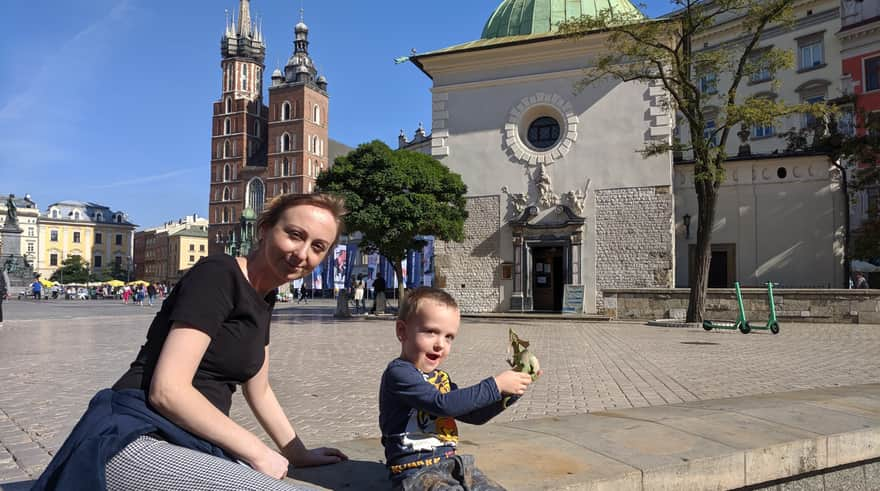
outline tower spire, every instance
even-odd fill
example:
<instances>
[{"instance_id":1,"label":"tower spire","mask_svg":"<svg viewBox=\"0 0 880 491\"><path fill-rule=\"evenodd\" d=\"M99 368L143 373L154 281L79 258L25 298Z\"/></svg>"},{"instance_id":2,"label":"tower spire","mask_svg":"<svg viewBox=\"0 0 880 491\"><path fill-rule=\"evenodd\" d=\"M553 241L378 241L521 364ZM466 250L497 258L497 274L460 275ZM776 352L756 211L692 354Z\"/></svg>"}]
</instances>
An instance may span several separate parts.
<instances>
[{"instance_id":1,"label":"tower spire","mask_svg":"<svg viewBox=\"0 0 880 491\"><path fill-rule=\"evenodd\" d=\"M238 34L243 37L250 37L252 28L251 23L249 0L240 0L238 24Z\"/></svg>"}]
</instances>

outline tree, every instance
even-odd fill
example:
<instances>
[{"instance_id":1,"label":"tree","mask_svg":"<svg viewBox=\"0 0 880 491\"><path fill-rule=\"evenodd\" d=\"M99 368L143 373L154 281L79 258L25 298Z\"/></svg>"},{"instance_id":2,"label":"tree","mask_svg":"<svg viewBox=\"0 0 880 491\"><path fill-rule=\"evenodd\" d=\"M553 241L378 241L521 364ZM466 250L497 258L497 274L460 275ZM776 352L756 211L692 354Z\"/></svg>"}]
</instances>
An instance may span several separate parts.
<instances>
[{"instance_id":1,"label":"tree","mask_svg":"<svg viewBox=\"0 0 880 491\"><path fill-rule=\"evenodd\" d=\"M61 262L61 267L56 270L49 280L67 283L85 283L89 281L90 273L89 264L83 260L81 256L77 255L72 255Z\"/></svg>"},{"instance_id":2,"label":"tree","mask_svg":"<svg viewBox=\"0 0 880 491\"><path fill-rule=\"evenodd\" d=\"M377 140L361 145L349 154L337 158L334 165L319 176L317 182L320 190L344 196L349 212L345 219L346 229L363 233L361 245L366 251L377 251L392 263L398 283L398 298L402 298L404 291L402 262L408 251L423 248L427 243L418 237L429 235L445 241L462 241L464 237L463 226L467 215L464 196L467 189L460 176L429 156L405 150L394 150Z\"/></svg>"},{"instance_id":3,"label":"tree","mask_svg":"<svg viewBox=\"0 0 880 491\"><path fill-rule=\"evenodd\" d=\"M595 57L576 87L579 91L602 80L633 81L660 84L668 94L667 111L679 114L690 135L690 142L658 140L639 151L646 156L675 152L693 152L694 176L698 207L697 237L694 282L691 286L687 316L688 322L699 322L703 318L709 269L711 238L719 189L725 178L725 147L732 132L755 125L770 125L780 118L795 113L826 113L824 104L792 104L767 98L751 97L742 100L736 96L744 79L766 71L770 73L793 66L793 54L774 48L756 50L760 37L769 26L792 21L794 0L670 0L677 10L672 16L657 20L646 20L639 16L605 10L596 17L583 16L560 24L560 32L577 39L602 30L608 37L605 52ZM736 17L744 37L737 41L699 50L694 49L695 39L730 17ZM707 111L711 107L718 107L714 129L706 127Z\"/></svg>"},{"instance_id":4,"label":"tree","mask_svg":"<svg viewBox=\"0 0 880 491\"><path fill-rule=\"evenodd\" d=\"M809 128L793 129L779 136L787 141L786 152L810 151L827 155L831 166L839 172L841 189L844 199L844 284L840 287L847 288L852 275L851 264L852 258L869 259L880 258L880 246L877 241L880 236L880 216L875 204L870 205L868 218L859 229L855 242L853 241L850 218L850 207L854 193L880 183L880 168L877 164L880 153L880 118L873 114L849 114L854 124L851 135L841 132L838 122L839 114L832 114L825 118L817 118ZM850 95L833 101L836 106L851 104L856 107L856 96Z\"/></svg>"},{"instance_id":5,"label":"tree","mask_svg":"<svg viewBox=\"0 0 880 491\"><path fill-rule=\"evenodd\" d=\"M99 281L105 282L107 281L114 280L127 281L129 277L129 272L123 268L121 262L116 262L114 261L110 270L109 271L105 268L102 272Z\"/></svg>"}]
</instances>

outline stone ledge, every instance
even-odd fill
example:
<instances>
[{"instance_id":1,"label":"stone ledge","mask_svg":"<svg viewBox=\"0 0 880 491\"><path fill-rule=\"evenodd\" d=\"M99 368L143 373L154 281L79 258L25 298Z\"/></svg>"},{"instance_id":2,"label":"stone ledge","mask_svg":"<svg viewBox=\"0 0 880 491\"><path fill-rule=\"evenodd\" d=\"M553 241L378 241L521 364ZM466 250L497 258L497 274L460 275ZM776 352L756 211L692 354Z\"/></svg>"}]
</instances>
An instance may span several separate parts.
<instances>
[{"instance_id":1,"label":"stone ledge","mask_svg":"<svg viewBox=\"0 0 880 491\"><path fill-rule=\"evenodd\" d=\"M589 414L474 426L461 424L461 452L475 455L479 467L511 491L541 489L634 490L679 489L698 490L730 489L783 480L880 457L880 383L860 386L812 390L603 412ZM338 466L297 470L293 474L297 482L332 489L388 489L379 438L337 443L353 460Z\"/></svg>"}]
</instances>

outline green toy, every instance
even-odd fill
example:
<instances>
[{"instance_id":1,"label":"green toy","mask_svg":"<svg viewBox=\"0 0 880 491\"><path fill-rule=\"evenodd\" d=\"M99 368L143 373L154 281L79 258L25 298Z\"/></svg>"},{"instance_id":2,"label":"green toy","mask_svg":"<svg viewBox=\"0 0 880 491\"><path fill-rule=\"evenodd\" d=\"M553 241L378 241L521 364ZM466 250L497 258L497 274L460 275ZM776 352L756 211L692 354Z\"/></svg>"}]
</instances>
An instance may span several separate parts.
<instances>
[{"instance_id":1,"label":"green toy","mask_svg":"<svg viewBox=\"0 0 880 491\"><path fill-rule=\"evenodd\" d=\"M703 328L708 331L715 329L739 329L743 334L747 334L752 330L768 330L774 334L779 334L779 326L776 315L772 289L772 282L767 282L768 289L769 309L770 315L766 324L762 326L751 325L746 318L739 281L734 283L738 307L738 315L735 321L719 321L703 320Z\"/></svg>"},{"instance_id":2,"label":"green toy","mask_svg":"<svg viewBox=\"0 0 880 491\"><path fill-rule=\"evenodd\" d=\"M538 378L540 371L540 366L538 358L528 351L529 342L523 339L519 338L515 332L509 329L509 336L510 344L508 350L510 357L507 361L513 370L529 374L533 381ZM511 396L506 396L503 400L503 406L508 407Z\"/></svg>"}]
</instances>

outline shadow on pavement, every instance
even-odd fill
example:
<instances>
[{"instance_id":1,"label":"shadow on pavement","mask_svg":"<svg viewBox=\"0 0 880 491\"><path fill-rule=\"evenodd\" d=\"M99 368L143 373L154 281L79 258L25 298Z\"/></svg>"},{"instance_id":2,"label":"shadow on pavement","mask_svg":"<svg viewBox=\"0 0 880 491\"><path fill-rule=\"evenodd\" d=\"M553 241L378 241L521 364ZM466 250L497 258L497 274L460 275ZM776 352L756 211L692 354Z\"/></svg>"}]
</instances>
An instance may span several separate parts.
<instances>
[{"instance_id":1,"label":"shadow on pavement","mask_svg":"<svg viewBox=\"0 0 880 491\"><path fill-rule=\"evenodd\" d=\"M297 469L291 469L290 478L315 485L334 490L343 489L359 489L382 490L390 489L390 482L387 476L387 469L384 464L375 461L357 460L349 460L335 465Z\"/></svg>"}]
</instances>

